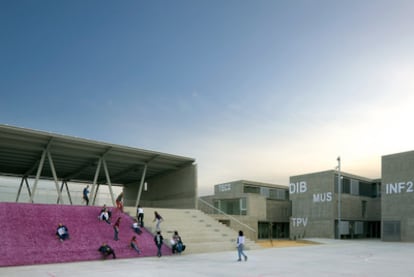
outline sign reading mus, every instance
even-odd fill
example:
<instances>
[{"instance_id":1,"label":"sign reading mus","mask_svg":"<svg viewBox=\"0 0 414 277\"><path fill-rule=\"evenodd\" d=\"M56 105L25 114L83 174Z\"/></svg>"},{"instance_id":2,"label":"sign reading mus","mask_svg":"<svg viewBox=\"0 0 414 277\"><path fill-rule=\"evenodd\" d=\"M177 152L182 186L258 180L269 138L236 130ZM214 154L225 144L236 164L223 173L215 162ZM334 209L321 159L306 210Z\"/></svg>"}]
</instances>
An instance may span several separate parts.
<instances>
[{"instance_id":1,"label":"sign reading mus","mask_svg":"<svg viewBox=\"0 0 414 277\"><path fill-rule=\"evenodd\" d=\"M304 181L299 181L301 182L291 183L290 182L289 188L289 192L290 194L299 193L305 193L307 190L307 183Z\"/></svg>"},{"instance_id":2,"label":"sign reading mus","mask_svg":"<svg viewBox=\"0 0 414 277\"><path fill-rule=\"evenodd\" d=\"M385 191L386 189L386 194L393 194L410 193L414 192L414 188L413 181L408 181L406 182L399 182L386 184Z\"/></svg>"},{"instance_id":3,"label":"sign reading mus","mask_svg":"<svg viewBox=\"0 0 414 277\"><path fill-rule=\"evenodd\" d=\"M319 193L313 194L313 202L317 203L320 202L331 202L332 200L332 192L326 192L324 193Z\"/></svg>"}]
</instances>

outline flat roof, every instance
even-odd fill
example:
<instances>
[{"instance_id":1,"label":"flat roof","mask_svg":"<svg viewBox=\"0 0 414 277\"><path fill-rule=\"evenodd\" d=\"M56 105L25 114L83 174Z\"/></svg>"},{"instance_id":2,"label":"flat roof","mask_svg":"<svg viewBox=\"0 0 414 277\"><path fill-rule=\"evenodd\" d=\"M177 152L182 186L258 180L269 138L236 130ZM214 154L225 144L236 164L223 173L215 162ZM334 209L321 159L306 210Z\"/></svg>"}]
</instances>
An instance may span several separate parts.
<instances>
[{"instance_id":1,"label":"flat roof","mask_svg":"<svg viewBox=\"0 0 414 277\"><path fill-rule=\"evenodd\" d=\"M239 180L231 181L214 185L215 187L217 186L229 184L240 184L256 186L263 187L277 188L284 189L288 189L288 186L286 185L275 184L262 182L256 181L247 180L241 179L243 180Z\"/></svg>"},{"instance_id":2,"label":"flat roof","mask_svg":"<svg viewBox=\"0 0 414 277\"><path fill-rule=\"evenodd\" d=\"M341 170L341 175L347 177L351 178L358 179L368 182L377 182L381 181L381 178L370 178L362 176L349 173L342 171ZM332 174L336 174L339 172L335 169L331 169L329 170L321 171L308 173L291 176L289 177L292 178L297 178L305 176L316 175L331 173Z\"/></svg>"},{"instance_id":3,"label":"flat roof","mask_svg":"<svg viewBox=\"0 0 414 277\"><path fill-rule=\"evenodd\" d=\"M196 159L124 146L41 131L0 124L0 175L5 176L25 177L35 178L43 152L47 148L51 156L58 180L62 180L74 182L93 182L99 159L104 157L109 173L112 185L120 184L124 185L138 183L141 179L145 164L147 164L146 179L180 169L194 163ZM40 179L53 179L53 175L49 161L46 157ZM102 165L97 184L107 184L105 172Z\"/></svg>"}]
</instances>

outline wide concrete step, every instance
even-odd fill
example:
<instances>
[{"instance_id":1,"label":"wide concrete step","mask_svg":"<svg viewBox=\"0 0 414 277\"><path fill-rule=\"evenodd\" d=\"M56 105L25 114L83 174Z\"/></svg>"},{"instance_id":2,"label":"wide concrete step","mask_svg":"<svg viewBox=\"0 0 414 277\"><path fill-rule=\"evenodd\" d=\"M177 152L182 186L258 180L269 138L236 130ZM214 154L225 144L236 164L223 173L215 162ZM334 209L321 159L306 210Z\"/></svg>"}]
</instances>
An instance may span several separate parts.
<instances>
[{"instance_id":1,"label":"wide concrete step","mask_svg":"<svg viewBox=\"0 0 414 277\"><path fill-rule=\"evenodd\" d=\"M144 207L144 227L151 232L155 234L154 211L157 211L164 219L160 226L167 245L170 245L170 240L175 230L178 231L183 240L186 247L185 253L192 253L215 252L236 250L236 240L238 235L236 231L219 222L210 216L196 209L176 209L154 208L148 208ZM263 247L246 238L246 250L251 249L259 249ZM125 207L125 212L129 213L132 217L136 216L136 207Z\"/></svg>"}]
</instances>

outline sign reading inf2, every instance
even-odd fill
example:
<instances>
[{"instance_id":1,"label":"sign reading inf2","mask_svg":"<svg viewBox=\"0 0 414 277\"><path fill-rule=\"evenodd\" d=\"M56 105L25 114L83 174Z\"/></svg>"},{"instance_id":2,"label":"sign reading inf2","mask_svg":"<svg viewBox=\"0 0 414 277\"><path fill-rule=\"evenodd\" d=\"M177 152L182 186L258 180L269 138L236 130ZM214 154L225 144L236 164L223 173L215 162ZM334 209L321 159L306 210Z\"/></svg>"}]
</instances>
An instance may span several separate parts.
<instances>
[{"instance_id":1,"label":"sign reading inf2","mask_svg":"<svg viewBox=\"0 0 414 277\"><path fill-rule=\"evenodd\" d=\"M406 182L401 182L389 183L385 185L386 194L397 194L408 193L412 193L414 192L414 188L413 181L408 181Z\"/></svg>"}]
</instances>

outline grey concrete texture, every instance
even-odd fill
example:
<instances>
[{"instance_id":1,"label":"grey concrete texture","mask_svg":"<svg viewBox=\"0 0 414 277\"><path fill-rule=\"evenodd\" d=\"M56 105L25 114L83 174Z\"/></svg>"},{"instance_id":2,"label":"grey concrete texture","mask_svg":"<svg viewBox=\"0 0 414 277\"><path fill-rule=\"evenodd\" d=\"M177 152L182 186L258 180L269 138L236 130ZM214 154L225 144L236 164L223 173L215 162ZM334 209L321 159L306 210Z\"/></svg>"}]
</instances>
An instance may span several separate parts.
<instances>
[{"instance_id":1,"label":"grey concrete texture","mask_svg":"<svg viewBox=\"0 0 414 277\"><path fill-rule=\"evenodd\" d=\"M42 265L0 268L0 276L28 276L32 277L43 276L53 277L76 276L100 277L107 276L116 277L129 276L166 276L171 277L226 276L259 277L282 276L298 277L311 276L324 276L328 277L343 276L374 276L378 277L393 276L414 276L414 243L383 242L378 240L340 240L317 239L320 244L310 244L305 246L274 248L246 251L248 261L237 262L237 251L186 255L176 256L156 257L99 261L75 263Z\"/></svg>"}]
</instances>

